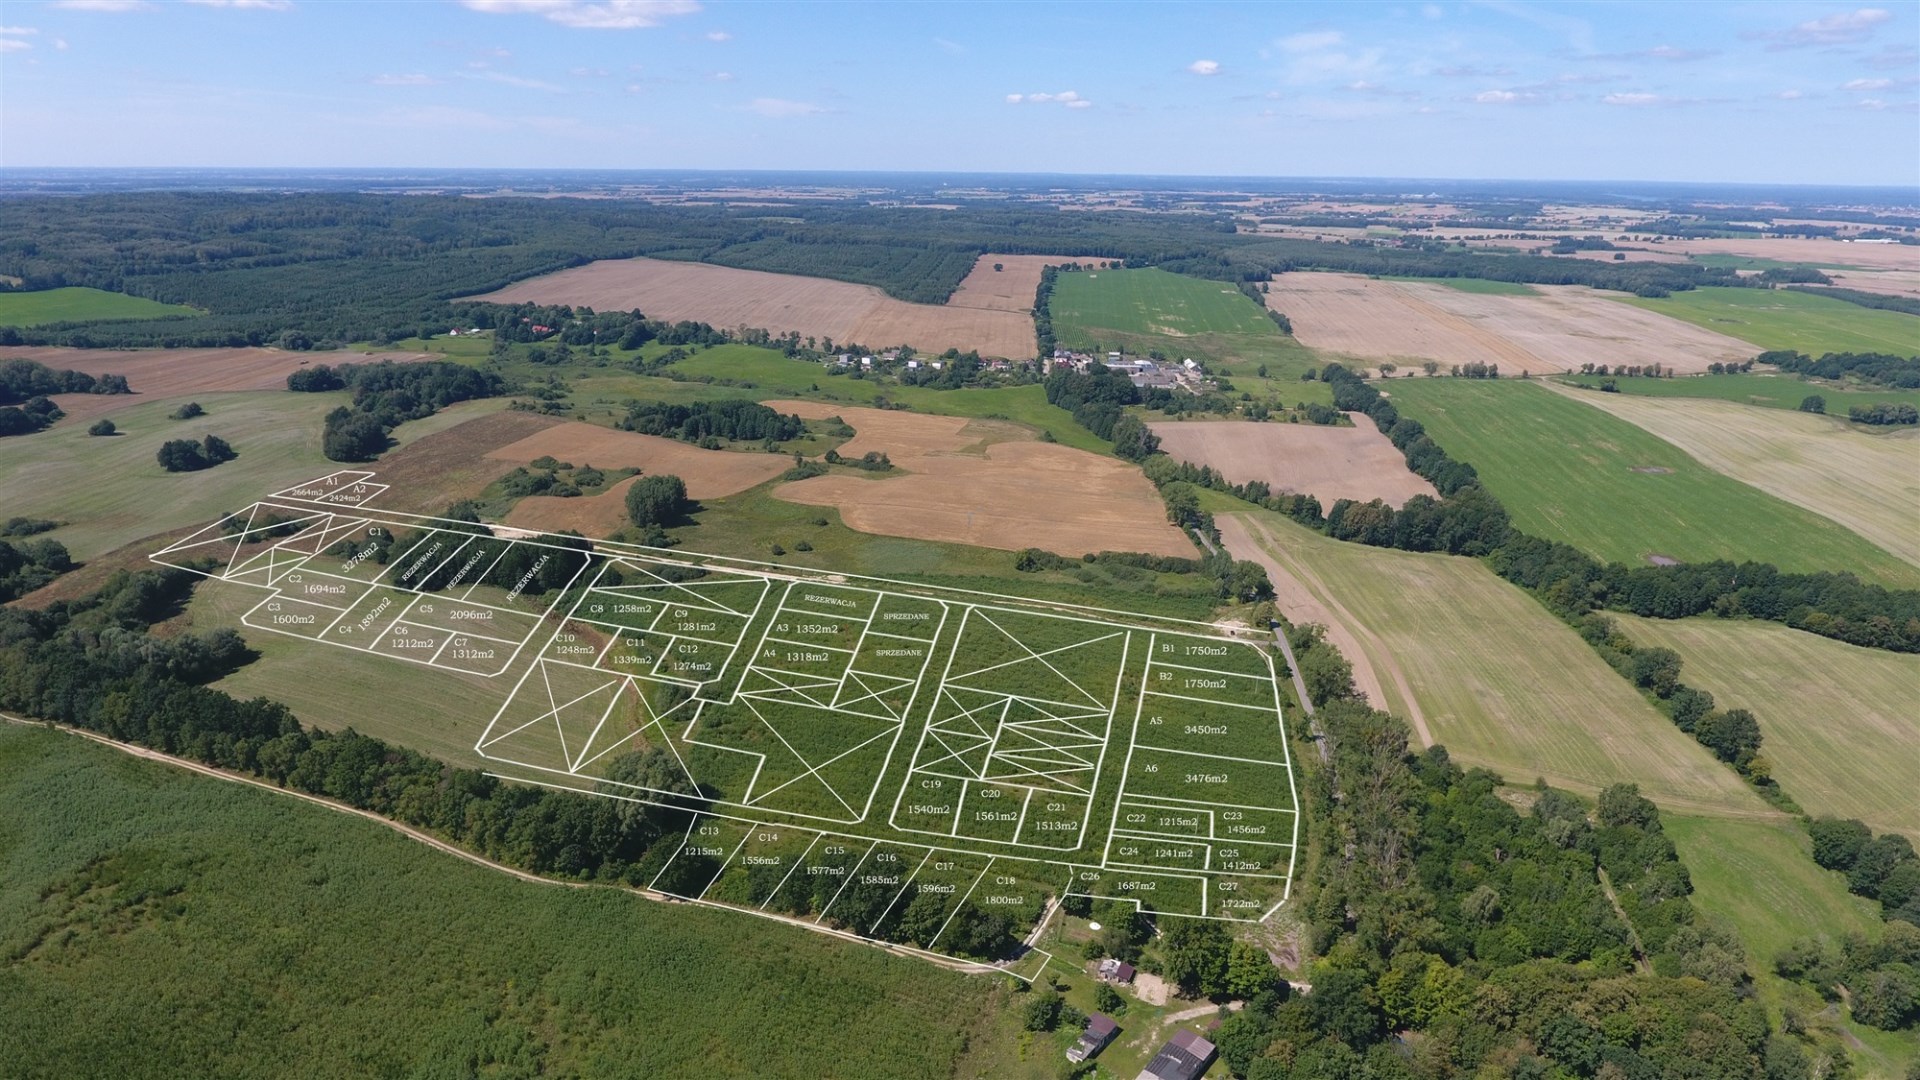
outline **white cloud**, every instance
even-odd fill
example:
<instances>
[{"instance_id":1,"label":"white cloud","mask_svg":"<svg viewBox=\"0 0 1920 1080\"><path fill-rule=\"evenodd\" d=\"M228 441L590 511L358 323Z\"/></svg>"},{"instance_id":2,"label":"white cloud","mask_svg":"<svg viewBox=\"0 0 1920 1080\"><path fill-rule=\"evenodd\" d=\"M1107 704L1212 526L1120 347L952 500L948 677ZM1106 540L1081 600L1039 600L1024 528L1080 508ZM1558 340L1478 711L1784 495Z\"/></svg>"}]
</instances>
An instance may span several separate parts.
<instances>
[{"instance_id":1,"label":"white cloud","mask_svg":"<svg viewBox=\"0 0 1920 1080\"><path fill-rule=\"evenodd\" d=\"M605 68L573 67L569 72L572 76L583 78L598 78L610 76L610 72Z\"/></svg>"},{"instance_id":2,"label":"white cloud","mask_svg":"<svg viewBox=\"0 0 1920 1080\"><path fill-rule=\"evenodd\" d=\"M1643 92L1616 92L1606 95L1602 100L1604 104L1628 107L1644 107L1662 104L1665 100L1658 94Z\"/></svg>"},{"instance_id":3,"label":"white cloud","mask_svg":"<svg viewBox=\"0 0 1920 1080\"><path fill-rule=\"evenodd\" d=\"M52 6L63 9L109 13L116 13L149 10L153 5L143 0L56 0Z\"/></svg>"},{"instance_id":4,"label":"white cloud","mask_svg":"<svg viewBox=\"0 0 1920 1080\"><path fill-rule=\"evenodd\" d=\"M1217 61L1209 59L1199 59L1188 65L1187 70L1193 74L1201 76L1213 76L1220 72L1221 66Z\"/></svg>"},{"instance_id":5,"label":"white cloud","mask_svg":"<svg viewBox=\"0 0 1920 1080\"><path fill-rule=\"evenodd\" d=\"M1300 33L1281 38L1275 43L1281 50L1291 53L1300 53L1320 51L1341 44L1344 40L1343 33L1336 31L1317 31Z\"/></svg>"},{"instance_id":6,"label":"white cloud","mask_svg":"<svg viewBox=\"0 0 1920 1080\"><path fill-rule=\"evenodd\" d=\"M1870 99L1863 99L1857 103L1857 107L1864 110L1873 111L1883 111L1890 107L1884 100L1868 98Z\"/></svg>"},{"instance_id":7,"label":"white cloud","mask_svg":"<svg viewBox=\"0 0 1920 1080\"><path fill-rule=\"evenodd\" d=\"M1478 104L1493 104L1497 105L1518 103L1525 100L1525 95L1509 90L1486 90L1475 95L1473 101Z\"/></svg>"},{"instance_id":8,"label":"white cloud","mask_svg":"<svg viewBox=\"0 0 1920 1080\"><path fill-rule=\"evenodd\" d=\"M517 88L539 90L549 92L565 92L563 87L541 80L492 71L488 71L477 77L483 80Z\"/></svg>"},{"instance_id":9,"label":"white cloud","mask_svg":"<svg viewBox=\"0 0 1920 1080\"><path fill-rule=\"evenodd\" d=\"M66 51L70 48L68 42L63 38L56 38L51 40L54 47L57 51Z\"/></svg>"},{"instance_id":10,"label":"white cloud","mask_svg":"<svg viewBox=\"0 0 1920 1080\"><path fill-rule=\"evenodd\" d=\"M1888 89L1894 85L1894 80L1886 78L1862 78L1852 80L1844 84L1840 89L1848 91L1876 91Z\"/></svg>"},{"instance_id":11,"label":"white cloud","mask_svg":"<svg viewBox=\"0 0 1920 1080\"><path fill-rule=\"evenodd\" d=\"M536 15L563 26L593 29L632 29L656 26L666 18L696 13L702 9L698 0L603 0L599 3L580 0L460 0L467 9L494 14L523 14Z\"/></svg>"},{"instance_id":12,"label":"white cloud","mask_svg":"<svg viewBox=\"0 0 1920 1080\"><path fill-rule=\"evenodd\" d=\"M424 86L436 84L440 81L424 73L390 74L376 75L371 81L373 85L386 86Z\"/></svg>"},{"instance_id":13,"label":"white cloud","mask_svg":"<svg viewBox=\"0 0 1920 1080\"><path fill-rule=\"evenodd\" d=\"M965 46L955 41L941 37L934 37L933 41L934 45L946 54L955 56L966 55L968 51Z\"/></svg>"},{"instance_id":14,"label":"white cloud","mask_svg":"<svg viewBox=\"0 0 1920 1080\"><path fill-rule=\"evenodd\" d=\"M38 28L11 26L0 26L0 37L11 36L29 36L38 34Z\"/></svg>"},{"instance_id":15,"label":"white cloud","mask_svg":"<svg viewBox=\"0 0 1920 1080\"><path fill-rule=\"evenodd\" d=\"M254 10L269 10L280 11L289 10L294 6L291 0L185 0L190 4L209 7Z\"/></svg>"},{"instance_id":16,"label":"white cloud","mask_svg":"<svg viewBox=\"0 0 1920 1080\"><path fill-rule=\"evenodd\" d=\"M729 32L722 30L715 30L704 34L707 41L718 43L723 43L731 40L732 36Z\"/></svg>"},{"instance_id":17,"label":"white cloud","mask_svg":"<svg viewBox=\"0 0 1920 1080\"><path fill-rule=\"evenodd\" d=\"M30 43L16 38L9 37L0 39L0 53L31 50L32 46Z\"/></svg>"},{"instance_id":18,"label":"white cloud","mask_svg":"<svg viewBox=\"0 0 1920 1080\"><path fill-rule=\"evenodd\" d=\"M826 108L814 103L764 97L755 99L745 106L746 110L765 117L780 119L816 115L828 112Z\"/></svg>"},{"instance_id":19,"label":"white cloud","mask_svg":"<svg viewBox=\"0 0 1920 1080\"><path fill-rule=\"evenodd\" d=\"M1870 37L1879 26L1891 20L1894 16L1888 10L1877 8L1861 8L1854 11L1839 13L1801 23L1784 32L1763 33L1755 36L1774 39L1774 48L1783 48L1858 43Z\"/></svg>"},{"instance_id":20,"label":"white cloud","mask_svg":"<svg viewBox=\"0 0 1920 1080\"><path fill-rule=\"evenodd\" d=\"M1782 91L1775 95L1776 99L1785 101L1800 100L1806 96L1803 91L1796 89L1791 89Z\"/></svg>"},{"instance_id":21,"label":"white cloud","mask_svg":"<svg viewBox=\"0 0 1920 1080\"><path fill-rule=\"evenodd\" d=\"M735 77L732 73L725 71L719 71L714 73L709 77L715 81L724 82L729 82L734 81Z\"/></svg>"},{"instance_id":22,"label":"white cloud","mask_svg":"<svg viewBox=\"0 0 1920 1080\"><path fill-rule=\"evenodd\" d=\"M1430 20L1437 20L1443 17L1443 10L1436 4L1429 3L1422 6L1421 12L1424 17Z\"/></svg>"},{"instance_id":23,"label":"white cloud","mask_svg":"<svg viewBox=\"0 0 1920 1080\"><path fill-rule=\"evenodd\" d=\"M1072 89L1056 93L1007 94L1005 99L1008 104L1059 104L1072 109L1083 109L1092 107L1092 103Z\"/></svg>"}]
</instances>

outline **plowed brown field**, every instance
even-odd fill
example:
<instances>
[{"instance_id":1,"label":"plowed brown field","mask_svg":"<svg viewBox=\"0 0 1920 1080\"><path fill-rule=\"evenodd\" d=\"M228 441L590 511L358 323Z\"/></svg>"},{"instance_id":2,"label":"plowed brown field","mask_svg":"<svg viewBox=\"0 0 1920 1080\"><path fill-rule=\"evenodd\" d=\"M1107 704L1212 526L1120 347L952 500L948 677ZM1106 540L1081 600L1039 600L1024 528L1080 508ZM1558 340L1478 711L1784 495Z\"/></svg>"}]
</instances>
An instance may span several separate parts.
<instances>
[{"instance_id":1,"label":"plowed brown field","mask_svg":"<svg viewBox=\"0 0 1920 1080\"><path fill-rule=\"evenodd\" d=\"M1193 544L1167 521L1157 493L1139 470L1123 462L1055 444L1032 441L1025 434L993 422L795 401L772 401L771 407L815 419L837 414L856 430L858 436L840 449L847 456L883 450L901 473L874 478L832 474L781 485L773 493L789 502L836 507L847 526L864 532L1012 550L1035 547L1070 556L1110 549L1189 557L1198 554Z\"/></svg>"},{"instance_id":2,"label":"plowed brown field","mask_svg":"<svg viewBox=\"0 0 1920 1080\"><path fill-rule=\"evenodd\" d=\"M28 347L0 347L0 360L21 359L35 360L53 369L73 369L93 375L115 374L127 377L133 395L61 394L53 398L67 414L64 424L87 421L155 398L207 393L284 389L287 376L305 365L345 363L406 362L433 359L429 354L408 352L358 353L317 353L258 348L161 349L106 350L32 346Z\"/></svg>"},{"instance_id":3,"label":"plowed brown field","mask_svg":"<svg viewBox=\"0 0 1920 1080\"><path fill-rule=\"evenodd\" d=\"M1288 315L1302 344L1370 361L1389 360L1406 366L1430 359L1444 364L1497 363L1504 372L1550 373L1577 369L1582 363L1645 365L1656 363L1682 373L1704 372L1711 363L1749 359L1753 345L1654 313L1620 304L1589 288L1577 286L1535 286L1536 296L1477 294L1423 282L1382 280L1347 274L1296 272L1276 276L1265 299L1269 307Z\"/></svg>"},{"instance_id":4,"label":"plowed brown field","mask_svg":"<svg viewBox=\"0 0 1920 1080\"><path fill-rule=\"evenodd\" d=\"M1297 424L1220 421L1158 422L1149 425L1167 455L1196 465L1209 466L1232 482L1266 481L1276 492L1310 493L1327 505L1342 497L1364 502L1378 498L1397 508L1415 494L1438 495L1430 483L1407 469L1404 457L1366 416L1347 414L1357 422L1353 428Z\"/></svg>"},{"instance_id":5,"label":"plowed brown field","mask_svg":"<svg viewBox=\"0 0 1920 1080\"><path fill-rule=\"evenodd\" d=\"M782 455L705 450L677 441L576 422L561 422L486 453L487 458L503 464L523 464L545 455L580 466L591 464L601 469L640 468L644 475L671 474L684 479L691 499L716 498L734 494L778 476L792 464ZM551 531L571 529L588 536L605 536L628 524L624 500L631 478L596 496L569 497L532 496L519 501L505 518L508 525Z\"/></svg>"},{"instance_id":6,"label":"plowed brown field","mask_svg":"<svg viewBox=\"0 0 1920 1080\"><path fill-rule=\"evenodd\" d=\"M984 255L947 305L913 304L891 298L877 288L824 279L685 262L648 259L606 260L524 281L474 299L505 303L574 304L602 310L640 310L654 318L701 321L726 329L748 327L858 344L872 349L906 344L920 351L977 350L985 356L1030 357L1036 348L1030 311L1041 268L1048 257ZM997 273L991 269L996 260L1007 268Z\"/></svg>"}]
</instances>

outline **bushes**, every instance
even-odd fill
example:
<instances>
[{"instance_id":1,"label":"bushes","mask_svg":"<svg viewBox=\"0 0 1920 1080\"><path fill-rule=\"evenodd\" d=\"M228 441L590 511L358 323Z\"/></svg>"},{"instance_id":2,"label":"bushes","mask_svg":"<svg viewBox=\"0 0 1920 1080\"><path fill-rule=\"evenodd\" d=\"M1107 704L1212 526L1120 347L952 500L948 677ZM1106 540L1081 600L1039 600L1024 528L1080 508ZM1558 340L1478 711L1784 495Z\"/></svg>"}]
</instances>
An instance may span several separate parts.
<instances>
[{"instance_id":1,"label":"bushes","mask_svg":"<svg viewBox=\"0 0 1920 1080\"><path fill-rule=\"evenodd\" d=\"M1920 424L1920 409L1909 403L1880 403L1869 406L1853 406L1849 408L1848 417L1852 422L1878 426L1896 426Z\"/></svg>"},{"instance_id":2,"label":"bushes","mask_svg":"<svg viewBox=\"0 0 1920 1080\"><path fill-rule=\"evenodd\" d=\"M28 399L18 407L8 405L0 407L0 437L32 433L50 425L64 416L64 412L47 397L37 396Z\"/></svg>"},{"instance_id":3,"label":"bushes","mask_svg":"<svg viewBox=\"0 0 1920 1080\"><path fill-rule=\"evenodd\" d=\"M187 402L177 408L169 414L169 418L175 420L187 420L197 418L205 415L205 409L197 402Z\"/></svg>"},{"instance_id":4,"label":"bushes","mask_svg":"<svg viewBox=\"0 0 1920 1080\"><path fill-rule=\"evenodd\" d=\"M199 443L187 439L169 440L160 447L156 455L159 464L168 472L187 472L203 470L236 458L239 454L220 436L209 434Z\"/></svg>"},{"instance_id":5,"label":"bushes","mask_svg":"<svg viewBox=\"0 0 1920 1080\"><path fill-rule=\"evenodd\" d=\"M113 436L117 434L117 426L109 419L104 418L97 421L88 428L88 435L96 437Z\"/></svg>"}]
</instances>

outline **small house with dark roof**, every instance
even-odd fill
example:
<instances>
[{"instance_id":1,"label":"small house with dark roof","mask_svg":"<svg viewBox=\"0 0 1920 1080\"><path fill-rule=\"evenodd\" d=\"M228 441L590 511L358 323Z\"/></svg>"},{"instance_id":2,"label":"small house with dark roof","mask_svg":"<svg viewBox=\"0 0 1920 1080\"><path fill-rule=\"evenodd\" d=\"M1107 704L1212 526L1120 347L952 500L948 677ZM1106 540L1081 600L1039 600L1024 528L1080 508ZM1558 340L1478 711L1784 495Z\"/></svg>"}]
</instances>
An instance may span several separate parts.
<instances>
[{"instance_id":1,"label":"small house with dark roof","mask_svg":"<svg viewBox=\"0 0 1920 1080\"><path fill-rule=\"evenodd\" d=\"M1112 957L1108 957L1100 961L1097 971L1101 979L1118 984L1130 984L1135 976L1135 966Z\"/></svg>"},{"instance_id":2,"label":"small house with dark roof","mask_svg":"<svg viewBox=\"0 0 1920 1080\"><path fill-rule=\"evenodd\" d=\"M1076 1044L1065 1053L1069 1061L1077 1063L1085 1061L1095 1056L1113 1040L1119 1031L1117 1023L1108 1016L1097 1012L1089 1015L1084 1030Z\"/></svg>"},{"instance_id":3,"label":"small house with dark roof","mask_svg":"<svg viewBox=\"0 0 1920 1080\"><path fill-rule=\"evenodd\" d=\"M1198 1080L1213 1062L1217 1052L1214 1044L1192 1032L1183 1029L1176 1032L1152 1059L1136 1080Z\"/></svg>"}]
</instances>

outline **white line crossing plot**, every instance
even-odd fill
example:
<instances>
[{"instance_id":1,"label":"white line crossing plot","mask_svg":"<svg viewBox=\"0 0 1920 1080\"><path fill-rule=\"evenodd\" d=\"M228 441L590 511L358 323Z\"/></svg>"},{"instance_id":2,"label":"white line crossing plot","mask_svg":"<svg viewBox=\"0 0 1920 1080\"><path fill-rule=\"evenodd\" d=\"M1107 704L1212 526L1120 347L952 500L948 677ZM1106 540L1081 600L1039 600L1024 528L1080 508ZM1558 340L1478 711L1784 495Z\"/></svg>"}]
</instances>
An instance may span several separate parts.
<instances>
[{"instance_id":1,"label":"white line crossing plot","mask_svg":"<svg viewBox=\"0 0 1920 1080\"><path fill-rule=\"evenodd\" d=\"M341 513L290 500L256 503L156 553L153 560L267 591L266 597L243 617L244 625L428 665L492 676L507 670L536 630L549 602L543 594L563 591L589 560L585 551L532 538L498 537L477 524L409 521L358 509Z\"/></svg>"},{"instance_id":2,"label":"white line crossing plot","mask_svg":"<svg viewBox=\"0 0 1920 1080\"><path fill-rule=\"evenodd\" d=\"M655 846L643 874L659 892L975 960L1011 952L1052 898L1070 893L1129 900L1162 915L1255 922L1288 896L1298 825L1292 765L1271 658L1264 647L1196 623L382 511L368 504L383 488L368 471L347 470L284 490L155 554L155 560L263 591L244 625L451 672L498 677L499 709L472 718L476 749L502 778L643 804L681 841Z\"/></svg>"}]
</instances>

